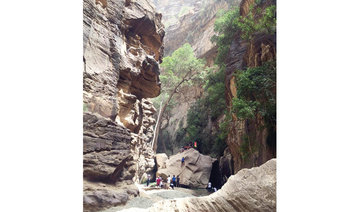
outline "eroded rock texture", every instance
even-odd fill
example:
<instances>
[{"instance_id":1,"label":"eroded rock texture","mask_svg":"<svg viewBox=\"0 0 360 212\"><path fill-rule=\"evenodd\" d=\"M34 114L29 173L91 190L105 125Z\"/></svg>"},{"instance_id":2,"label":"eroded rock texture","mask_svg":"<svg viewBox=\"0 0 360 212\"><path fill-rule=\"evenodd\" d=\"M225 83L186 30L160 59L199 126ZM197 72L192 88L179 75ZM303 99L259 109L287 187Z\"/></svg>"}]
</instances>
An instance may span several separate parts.
<instances>
[{"instance_id":1,"label":"eroded rock texture","mask_svg":"<svg viewBox=\"0 0 360 212\"><path fill-rule=\"evenodd\" d=\"M248 169L242 169L236 174L230 177L226 184L218 191L208 196L202 197L180 198L182 199L167 200L155 203L148 211L155 212L165 211L170 212L174 211L181 212L189 212L196 211L200 212L219 211L223 212L227 211L252 212L269 212L276 211L276 159L272 159L259 167Z\"/></svg>"},{"instance_id":2,"label":"eroded rock texture","mask_svg":"<svg viewBox=\"0 0 360 212\"><path fill-rule=\"evenodd\" d=\"M154 154L150 146L155 120L153 116L156 111L149 99L158 96L160 92L159 66L163 53L163 38L165 33L161 21L161 14L156 13L153 4L148 0L133 1L129 0L83 0L83 60L84 64L83 77L84 129L83 169L84 181L84 211L94 211L100 208L122 204L137 193L135 188L129 190L131 184L139 180L155 168ZM126 189L122 189L125 185Z\"/></svg>"},{"instance_id":3,"label":"eroded rock texture","mask_svg":"<svg viewBox=\"0 0 360 212\"><path fill-rule=\"evenodd\" d=\"M216 160L208 156L200 154L197 150L190 148L192 149L186 150L182 153L179 153L175 155L170 156L170 157L165 163L165 168L163 164L162 164L157 171L157 175L162 176L163 179L166 179L168 175L173 176L173 175L178 176L179 174L180 180L179 184L193 188L205 188L209 181L213 163ZM184 163L180 163L183 156L185 159Z\"/></svg>"},{"instance_id":4,"label":"eroded rock texture","mask_svg":"<svg viewBox=\"0 0 360 212\"><path fill-rule=\"evenodd\" d=\"M276 157L276 129L270 129L266 127L260 127L264 125L264 120L259 116L255 117L255 121L242 121L233 116L229 128L229 133L227 139L227 143L234 162L234 169L235 173L242 168L247 168L260 165L272 158ZM238 37L232 42L226 63L226 77L225 81L226 93L226 101L228 108L232 107L232 98L236 97L237 93L234 73L239 70L243 70L247 67L255 67L260 66L265 62L272 60L276 60L276 34L271 35L267 34L257 33L252 42L243 41ZM254 152L245 158L241 151L241 146L246 142L244 138L250 136L252 141L254 141L253 146L257 148L253 150ZM250 5L254 3L254 0L243 0L240 4L240 15L245 15L248 13ZM258 7L262 9L276 2L272 0L264 0ZM272 92L276 95L276 87Z\"/></svg>"}]
</instances>

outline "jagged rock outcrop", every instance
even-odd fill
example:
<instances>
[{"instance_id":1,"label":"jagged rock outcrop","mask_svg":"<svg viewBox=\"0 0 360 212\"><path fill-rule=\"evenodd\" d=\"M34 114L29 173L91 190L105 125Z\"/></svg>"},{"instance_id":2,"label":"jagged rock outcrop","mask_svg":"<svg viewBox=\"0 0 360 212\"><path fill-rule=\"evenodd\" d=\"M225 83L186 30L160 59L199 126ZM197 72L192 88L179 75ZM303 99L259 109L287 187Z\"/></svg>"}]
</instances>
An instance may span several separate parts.
<instances>
[{"instance_id":1,"label":"jagged rock outcrop","mask_svg":"<svg viewBox=\"0 0 360 212\"><path fill-rule=\"evenodd\" d=\"M255 117L255 121L243 120L238 120L233 114L229 129L229 133L227 139L227 143L234 161L234 171L236 172L242 168L247 168L260 165L272 158L276 157L276 129L270 129L266 127L260 127L264 125L264 120L259 116ZM226 77L225 81L226 93L226 101L228 108L232 107L232 98L236 97L237 93L234 73L239 70L243 70L247 67L256 67L262 65L264 62L276 59L276 34L271 35L269 34L257 33L251 42L244 41L237 37L232 41L226 63ZM257 147L253 154L249 155L245 158L241 151L241 145L246 142L244 137L251 136L251 140L256 142L252 145ZM246 15L249 11L249 7L256 1L252 0L243 0L240 4L240 15ZM256 7L262 9L272 4L276 4L274 0L264 0ZM276 94L276 88L272 93Z\"/></svg>"},{"instance_id":2,"label":"jagged rock outcrop","mask_svg":"<svg viewBox=\"0 0 360 212\"><path fill-rule=\"evenodd\" d=\"M153 129L156 121L153 116L156 110L149 99L158 96L160 92L159 65L163 55L163 39L165 32L161 20L161 14L155 12L154 5L148 0L133 1L129 0L84 0L83 7L83 60L84 64L83 79L84 125L83 173L84 177L84 211L95 211L103 207L108 207L122 204L137 193L135 188L129 190L121 187L130 188L132 183L140 180L153 171L155 166L154 154L151 148L151 139L153 135Z\"/></svg>"},{"instance_id":3,"label":"jagged rock outcrop","mask_svg":"<svg viewBox=\"0 0 360 212\"><path fill-rule=\"evenodd\" d=\"M166 211L169 212L175 211L180 212L187 212L196 211L200 212L219 211L259 212L268 211L276 211L276 159L272 159L259 167L248 169L242 169L236 174L230 177L226 184L218 191L208 196L202 197L180 198L182 199L166 200L156 203L147 211L156 212Z\"/></svg>"},{"instance_id":4,"label":"jagged rock outcrop","mask_svg":"<svg viewBox=\"0 0 360 212\"><path fill-rule=\"evenodd\" d=\"M173 176L173 175L178 176L179 174L180 180L179 184L193 188L205 188L209 181L213 162L216 160L208 156L203 155L196 150L191 148L191 149L185 151L172 156L165 162L166 166L165 168L159 168L157 172L157 176L161 176L164 179L166 179L168 175ZM185 161L182 165L181 161L182 157L184 157Z\"/></svg>"}]
</instances>

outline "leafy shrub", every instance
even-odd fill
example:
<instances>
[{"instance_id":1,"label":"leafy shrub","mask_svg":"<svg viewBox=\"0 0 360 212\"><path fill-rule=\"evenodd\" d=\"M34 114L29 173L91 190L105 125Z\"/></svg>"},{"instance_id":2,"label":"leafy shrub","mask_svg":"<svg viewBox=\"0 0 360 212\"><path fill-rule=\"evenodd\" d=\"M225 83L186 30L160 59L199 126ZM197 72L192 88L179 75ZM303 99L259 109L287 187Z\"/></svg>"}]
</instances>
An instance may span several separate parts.
<instances>
[{"instance_id":1,"label":"leafy shrub","mask_svg":"<svg viewBox=\"0 0 360 212\"><path fill-rule=\"evenodd\" d=\"M232 100L233 106L233 111L239 118L244 119L253 119L257 113L258 114L263 117L267 125L274 125L276 121L276 61L272 61L266 63L262 66L250 68L244 71L239 71L236 75L237 97Z\"/></svg>"},{"instance_id":2,"label":"leafy shrub","mask_svg":"<svg viewBox=\"0 0 360 212\"><path fill-rule=\"evenodd\" d=\"M218 12L216 20L214 26L214 31L218 33L212 37L211 41L216 43L218 48L218 53L216 58L215 63L221 66L224 62L229 50L231 42L233 41L236 34L239 34L242 39L250 41L257 32L262 32L270 34L275 32L276 20L276 9L275 5L272 5L263 9L256 7L260 2L251 6L250 5L249 13L245 16L240 16L239 9L238 7L234 7L227 11L222 10Z\"/></svg>"},{"instance_id":3,"label":"leafy shrub","mask_svg":"<svg viewBox=\"0 0 360 212\"><path fill-rule=\"evenodd\" d=\"M218 49L217 58L216 56L215 62L216 64L221 65L225 60L225 59L230 47L230 45L234 37L238 30L239 11L239 7L234 7L229 10L230 11L225 12L224 10L220 10L217 15L217 17L214 26L214 31L218 33L218 35L214 35L211 39L212 42L216 42Z\"/></svg>"},{"instance_id":4,"label":"leafy shrub","mask_svg":"<svg viewBox=\"0 0 360 212\"><path fill-rule=\"evenodd\" d=\"M267 34L269 34L274 33L275 29L276 21L275 14L276 10L275 5L272 5L268 7L263 10L261 10L261 8L254 9L254 5L252 5L251 7L250 5L249 13L244 17L240 16L240 20L235 23L241 31L240 36L242 39L250 41L257 32L263 32Z\"/></svg>"}]
</instances>

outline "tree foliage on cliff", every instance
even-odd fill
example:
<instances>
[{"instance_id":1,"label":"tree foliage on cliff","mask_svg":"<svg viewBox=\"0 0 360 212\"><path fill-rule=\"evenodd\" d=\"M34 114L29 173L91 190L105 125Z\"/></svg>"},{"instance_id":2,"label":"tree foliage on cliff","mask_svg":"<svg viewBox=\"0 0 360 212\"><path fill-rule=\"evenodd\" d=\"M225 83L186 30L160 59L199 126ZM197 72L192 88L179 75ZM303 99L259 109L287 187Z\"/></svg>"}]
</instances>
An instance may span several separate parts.
<instances>
[{"instance_id":1,"label":"tree foliage on cliff","mask_svg":"<svg viewBox=\"0 0 360 212\"><path fill-rule=\"evenodd\" d=\"M227 11L222 10L218 12L216 20L214 26L214 30L217 34L212 37L211 41L216 43L218 48L218 54L216 59L216 63L220 65L221 63L225 62L225 59L230 47L230 45L234 38L238 33L241 39L251 41L256 33L261 32L268 34L274 33L276 24L276 9L275 4L262 9L258 6L259 2L250 6L248 14L245 16L240 16L239 7L234 7Z\"/></svg>"},{"instance_id":2,"label":"tree foliage on cliff","mask_svg":"<svg viewBox=\"0 0 360 212\"><path fill-rule=\"evenodd\" d=\"M273 127L276 123L276 61L271 61L261 65L263 66L249 68L243 71L238 71L236 75L237 97L232 100L233 105L232 112L236 114L239 118L244 119L254 119L256 115L260 115L265 121L265 124L269 126L272 125Z\"/></svg>"},{"instance_id":3,"label":"tree foliage on cliff","mask_svg":"<svg viewBox=\"0 0 360 212\"><path fill-rule=\"evenodd\" d=\"M163 58L163 62L160 64L163 70L160 76L160 79L162 83L162 91L165 92L171 91L173 88L185 78L187 78L183 85L190 85L197 81L203 79L204 75L204 61L200 59L196 58L193 50L190 44L186 43L184 45L175 51L169 56Z\"/></svg>"},{"instance_id":4,"label":"tree foliage on cliff","mask_svg":"<svg viewBox=\"0 0 360 212\"><path fill-rule=\"evenodd\" d=\"M234 37L238 31L239 10L239 8L238 7L234 7L228 11L220 10L217 15L217 18L214 25L214 31L218 33L218 35L214 35L211 39L211 41L216 43L218 48L218 51L215 63L219 65L225 61L226 55L229 51L230 45Z\"/></svg>"},{"instance_id":5,"label":"tree foliage on cliff","mask_svg":"<svg viewBox=\"0 0 360 212\"><path fill-rule=\"evenodd\" d=\"M247 123L251 122L256 123L256 127L260 129L265 127L268 131L267 143L271 146L276 142L276 61L269 61L258 67L247 68L246 70L238 71L236 75L237 96L232 99L232 108L231 112L239 118ZM242 159L245 160L252 154L256 152L258 148L258 144L255 140L256 136L253 132L248 132L243 137L243 142L240 148Z\"/></svg>"},{"instance_id":6,"label":"tree foliage on cliff","mask_svg":"<svg viewBox=\"0 0 360 212\"><path fill-rule=\"evenodd\" d=\"M175 51L169 56L163 58L163 62L161 64L161 72L160 76L161 86L161 93L158 97L154 99L154 104L156 108L160 108L160 102L168 99L173 91L175 94L179 94L184 87L192 85L204 79L205 72L204 61L196 57L190 44L187 43ZM176 104L176 100L170 99L171 106L172 105Z\"/></svg>"},{"instance_id":7,"label":"tree foliage on cliff","mask_svg":"<svg viewBox=\"0 0 360 212\"><path fill-rule=\"evenodd\" d=\"M249 9L249 13L245 16L240 16L240 20L236 22L237 25L240 30L240 35L242 39L251 41L256 32L262 32L266 34L272 34L275 32L276 20L276 9L275 5L272 5L267 7L263 10L260 8L255 8L256 5L251 5Z\"/></svg>"},{"instance_id":8,"label":"tree foliage on cliff","mask_svg":"<svg viewBox=\"0 0 360 212\"><path fill-rule=\"evenodd\" d=\"M272 140L276 127L276 61L271 61L259 67L249 68L239 71L235 74L236 79L237 95L232 101L232 109L226 113L224 121L220 125L220 130L219 139L226 139L232 117L230 114L234 114L240 119L248 121L255 121L257 117L264 120L265 127L269 128L269 134ZM220 11L216 20L214 30L217 34L210 39L217 44L218 52L215 63L219 65L221 69L225 69L226 58L230 50L230 46L234 39L239 39L252 42L257 33L271 34L275 33L276 21L276 9L275 5L264 7L261 1L255 1L255 3L249 7L249 11L246 16L240 16L239 7L233 8L227 11ZM247 135L240 150L243 157L247 157L251 152L250 144L253 140Z\"/></svg>"}]
</instances>

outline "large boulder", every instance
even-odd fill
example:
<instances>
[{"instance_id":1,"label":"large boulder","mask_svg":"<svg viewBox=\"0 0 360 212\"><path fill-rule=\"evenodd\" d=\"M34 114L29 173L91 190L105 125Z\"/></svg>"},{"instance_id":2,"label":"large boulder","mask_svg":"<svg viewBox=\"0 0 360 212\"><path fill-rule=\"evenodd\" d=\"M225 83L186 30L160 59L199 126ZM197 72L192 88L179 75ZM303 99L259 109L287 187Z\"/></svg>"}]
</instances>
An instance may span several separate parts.
<instances>
[{"instance_id":1,"label":"large boulder","mask_svg":"<svg viewBox=\"0 0 360 212\"><path fill-rule=\"evenodd\" d=\"M147 211L155 212L153 211L159 212L163 211L170 212L174 211L181 212L186 212L195 211L199 212L218 211L242 211L260 212L268 211L266 212L276 211L276 159L272 159L259 167L248 169L242 169L235 175L231 176L226 184L218 191L208 196L202 197L180 198L182 199L164 200L156 203Z\"/></svg>"},{"instance_id":2,"label":"large boulder","mask_svg":"<svg viewBox=\"0 0 360 212\"><path fill-rule=\"evenodd\" d=\"M177 154L170 157L166 162L166 168L159 168L156 175L164 177L162 179L166 179L168 175L173 176L173 175L178 176L179 174L180 180L179 184L193 188L205 188L209 181L213 163L216 159L200 154L197 150L193 149L189 149ZM183 156L185 160L184 164L180 163Z\"/></svg>"},{"instance_id":3,"label":"large boulder","mask_svg":"<svg viewBox=\"0 0 360 212\"><path fill-rule=\"evenodd\" d=\"M99 211L106 207L119 205L124 204L130 199L135 196L139 196L139 191L135 185L131 181L127 181L124 183L118 183L115 185L111 185L86 181L84 181L83 206L83 211L86 212Z\"/></svg>"},{"instance_id":4,"label":"large boulder","mask_svg":"<svg viewBox=\"0 0 360 212\"><path fill-rule=\"evenodd\" d=\"M157 167L157 169L165 169L166 167L166 161L168 160L168 156L164 153L158 153L160 154L156 154L155 156Z\"/></svg>"}]
</instances>

